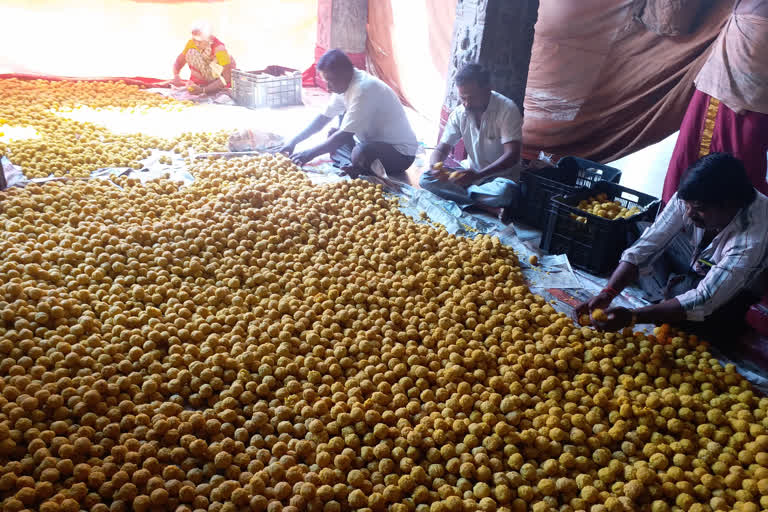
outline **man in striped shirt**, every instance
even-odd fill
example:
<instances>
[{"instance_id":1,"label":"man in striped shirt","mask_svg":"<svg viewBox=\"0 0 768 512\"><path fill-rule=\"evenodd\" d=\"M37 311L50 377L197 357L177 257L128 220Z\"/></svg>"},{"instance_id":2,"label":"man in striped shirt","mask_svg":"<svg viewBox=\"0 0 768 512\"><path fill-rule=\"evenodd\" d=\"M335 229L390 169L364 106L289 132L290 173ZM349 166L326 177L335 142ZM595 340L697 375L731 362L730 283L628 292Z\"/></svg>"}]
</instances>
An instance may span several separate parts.
<instances>
[{"instance_id":1,"label":"man in striped shirt","mask_svg":"<svg viewBox=\"0 0 768 512\"><path fill-rule=\"evenodd\" d=\"M679 189L653 224L648 228L634 245L623 253L620 263L601 293L577 307L577 315L608 307L621 290L638 279L641 269L648 268L660 257L664 256L671 270L664 301L637 309L613 308L606 311L607 321L592 321L601 330L618 330L636 323L669 323L711 341L718 341L739 336L746 327L744 316L750 305L758 302L765 284L764 272L768 266L768 198L753 188L741 161L727 153L715 153L702 158L689 169ZM674 263L682 259L682 265Z\"/></svg>"}]
</instances>

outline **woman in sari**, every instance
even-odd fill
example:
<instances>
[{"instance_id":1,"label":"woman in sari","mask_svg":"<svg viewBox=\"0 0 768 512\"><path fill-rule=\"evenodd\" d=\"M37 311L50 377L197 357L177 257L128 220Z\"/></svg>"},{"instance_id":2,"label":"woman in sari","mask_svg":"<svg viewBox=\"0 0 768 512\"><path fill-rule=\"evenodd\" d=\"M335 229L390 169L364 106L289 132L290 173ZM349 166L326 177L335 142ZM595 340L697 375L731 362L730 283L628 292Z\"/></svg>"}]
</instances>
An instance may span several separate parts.
<instances>
[{"instance_id":1,"label":"woman in sari","mask_svg":"<svg viewBox=\"0 0 768 512\"><path fill-rule=\"evenodd\" d=\"M742 160L754 187L763 194L768 194L766 150L768 152L768 0L737 0L732 14L712 48L710 55L695 80L696 89L687 109L665 180L662 199L666 204L675 193L688 168L700 158L714 152L728 152Z\"/></svg>"},{"instance_id":2,"label":"woman in sari","mask_svg":"<svg viewBox=\"0 0 768 512\"><path fill-rule=\"evenodd\" d=\"M210 27L204 23L197 23L191 30L192 37L176 60L173 67L174 83L182 83L180 72L185 65L189 66L191 72L190 79L187 83L189 91L195 94L212 94L229 87L231 83L231 71L235 66L234 60L219 39L212 35Z\"/></svg>"}]
</instances>

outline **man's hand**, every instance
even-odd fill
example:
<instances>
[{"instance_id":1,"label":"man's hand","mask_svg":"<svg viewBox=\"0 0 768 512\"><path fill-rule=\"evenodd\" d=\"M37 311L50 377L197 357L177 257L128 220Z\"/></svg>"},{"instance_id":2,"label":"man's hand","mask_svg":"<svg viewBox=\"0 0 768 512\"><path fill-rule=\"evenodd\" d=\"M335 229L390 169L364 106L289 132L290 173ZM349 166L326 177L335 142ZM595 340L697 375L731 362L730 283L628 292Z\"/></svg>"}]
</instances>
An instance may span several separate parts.
<instances>
[{"instance_id":1,"label":"man's hand","mask_svg":"<svg viewBox=\"0 0 768 512\"><path fill-rule=\"evenodd\" d=\"M329 138L333 136L338 130L338 128L332 127L328 130L327 137Z\"/></svg>"},{"instance_id":2,"label":"man's hand","mask_svg":"<svg viewBox=\"0 0 768 512\"><path fill-rule=\"evenodd\" d=\"M190 84L192 85L188 85L187 90L192 94L198 95L203 93L204 92L203 88L196 84Z\"/></svg>"},{"instance_id":3,"label":"man's hand","mask_svg":"<svg viewBox=\"0 0 768 512\"><path fill-rule=\"evenodd\" d=\"M599 321L593 318L592 317L593 323L599 330L613 332L619 331L632 325L633 315L633 311L623 307L616 307L605 311L605 320Z\"/></svg>"},{"instance_id":4,"label":"man's hand","mask_svg":"<svg viewBox=\"0 0 768 512\"><path fill-rule=\"evenodd\" d=\"M357 179L358 178L360 174L360 170L357 168L353 166L345 166L340 168L341 170L342 171L346 173L349 177L353 179Z\"/></svg>"},{"instance_id":5,"label":"man's hand","mask_svg":"<svg viewBox=\"0 0 768 512\"><path fill-rule=\"evenodd\" d=\"M181 76L175 75L174 77L169 83L174 86L179 87L184 86L185 82L184 80L179 77Z\"/></svg>"},{"instance_id":6,"label":"man's hand","mask_svg":"<svg viewBox=\"0 0 768 512\"><path fill-rule=\"evenodd\" d=\"M449 174L449 180L461 186L467 187L473 184L480 178L479 174L473 171L469 170L463 171L455 171Z\"/></svg>"},{"instance_id":7,"label":"man's hand","mask_svg":"<svg viewBox=\"0 0 768 512\"><path fill-rule=\"evenodd\" d=\"M611 295L605 292L601 292L590 299L577 305L574 311L575 321L580 324L581 324L580 318L584 315L591 317L591 313L596 309L605 309L609 306L613 299Z\"/></svg>"},{"instance_id":8,"label":"man's hand","mask_svg":"<svg viewBox=\"0 0 768 512\"><path fill-rule=\"evenodd\" d=\"M442 162L433 165L429 172L436 178L441 181L448 181L461 184L465 182L471 183L477 179L477 174L471 171L460 169L456 169L445 167Z\"/></svg>"},{"instance_id":9,"label":"man's hand","mask_svg":"<svg viewBox=\"0 0 768 512\"><path fill-rule=\"evenodd\" d=\"M296 144L294 142L290 141L282 146L279 150L279 152L289 156L293 155L295 148Z\"/></svg>"},{"instance_id":10,"label":"man's hand","mask_svg":"<svg viewBox=\"0 0 768 512\"><path fill-rule=\"evenodd\" d=\"M291 159L297 166L302 166L315 158L316 156L312 150L308 150L293 154L292 153Z\"/></svg>"}]
</instances>

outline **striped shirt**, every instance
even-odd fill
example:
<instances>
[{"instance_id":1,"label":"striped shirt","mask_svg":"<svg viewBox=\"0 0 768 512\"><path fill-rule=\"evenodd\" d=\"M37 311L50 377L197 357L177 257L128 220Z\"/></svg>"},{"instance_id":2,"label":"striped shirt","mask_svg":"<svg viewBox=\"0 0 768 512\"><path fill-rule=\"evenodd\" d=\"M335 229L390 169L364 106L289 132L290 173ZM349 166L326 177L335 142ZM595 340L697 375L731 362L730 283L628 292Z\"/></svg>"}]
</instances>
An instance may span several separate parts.
<instances>
[{"instance_id":1,"label":"striped shirt","mask_svg":"<svg viewBox=\"0 0 768 512\"><path fill-rule=\"evenodd\" d=\"M768 198L758 192L755 200L748 206L739 211L732 221L714 237L710 244L699 252L694 250L694 259L691 263L691 270L703 277L698 286L676 297L685 311L688 320L701 321L745 290L753 290L757 296L763 295L761 275L768 266ZM684 202L675 194L653 224L647 229L636 243L622 254L621 260L645 268L662 254L673 239L680 234L688 238L693 247L700 246L705 230L696 226L686 215Z\"/></svg>"}]
</instances>

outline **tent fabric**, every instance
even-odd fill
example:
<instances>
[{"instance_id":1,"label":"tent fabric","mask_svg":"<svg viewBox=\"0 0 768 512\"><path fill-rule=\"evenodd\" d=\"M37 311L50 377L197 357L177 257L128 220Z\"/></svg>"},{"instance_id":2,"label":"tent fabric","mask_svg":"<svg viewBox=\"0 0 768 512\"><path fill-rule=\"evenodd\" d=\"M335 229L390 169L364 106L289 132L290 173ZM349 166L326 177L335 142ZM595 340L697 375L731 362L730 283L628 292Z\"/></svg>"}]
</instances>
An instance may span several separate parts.
<instances>
[{"instance_id":1,"label":"tent fabric","mask_svg":"<svg viewBox=\"0 0 768 512\"><path fill-rule=\"evenodd\" d=\"M637 18L652 0L583 0L576 2L541 0L525 103L524 154L530 157L542 150L559 155L576 155L607 162L658 141L677 130L693 91L693 80L730 11L732 0L710 0L696 19L691 34L668 38L649 31ZM0 17L6 22L0 32L0 45L16 50L0 54L0 73L78 77L129 76L170 78L172 63L189 37L189 28L196 19L207 19L243 69L261 69L274 63L300 70L311 65L317 47L318 0L229 0L207 1L163 0L48 0L44 2L5 0L0 7ZM447 0L369 0L368 45L369 68L391 85L407 103L438 124L446 88L445 78L450 60L456 1Z\"/></svg>"},{"instance_id":2,"label":"tent fabric","mask_svg":"<svg viewBox=\"0 0 768 512\"><path fill-rule=\"evenodd\" d=\"M697 89L721 101L738 114L748 111L768 114L768 50L768 17L751 14L741 14L733 13L714 45L707 61L695 81Z\"/></svg>"},{"instance_id":3,"label":"tent fabric","mask_svg":"<svg viewBox=\"0 0 768 512\"><path fill-rule=\"evenodd\" d=\"M563 2L559 0L541 0L525 99L524 157L535 158L541 150L558 156L575 155L598 161L611 161L659 141L678 130L694 88L693 81L730 12L731 0L707 0L693 20L671 7L666 12L658 7L664 0L585 0L578 2ZM415 7L410 11L398 8L403 0L378 0L369 2L369 57L373 70L411 105L436 123L447 119L448 109L441 113L455 17L455 2L427 1L432 12L428 19L427 42L415 41L413 33L414 19L423 24ZM689 31L687 35L668 37L650 31L641 21L644 12L649 25L652 17L656 19L654 29ZM692 6L699 0L676 0L676 4ZM412 50L417 46L429 48L429 53ZM435 67L438 73L425 72Z\"/></svg>"},{"instance_id":4,"label":"tent fabric","mask_svg":"<svg viewBox=\"0 0 768 512\"><path fill-rule=\"evenodd\" d=\"M708 0L643 0L642 12L640 20L648 30L660 35L675 36L689 34L694 30L696 22L701 13L707 6Z\"/></svg>"},{"instance_id":5,"label":"tent fabric","mask_svg":"<svg viewBox=\"0 0 768 512\"><path fill-rule=\"evenodd\" d=\"M197 20L205 20L211 24L214 33L226 46L242 69L263 69L270 65L280 65L295 69L306 69L313 62L317 23L317 0L225 0L211 1L157 0L48 0L44 1L4 0L0 4L0 18L4 22L0 32L0 44L5 50L0 55L0 73L20 73L78 77L106 76L111 77L139 76L171 79L174 59L180 54L190 37L190 29ZM189 76L186 67L181 77Z\"/></svg>"},{"instance_id":6,"label":"tent fabric","mask_svg":"<svg viewBox=\"0 0 768 512\"><path fill-rule=\"evenodd\" d=\"M572 9L564 9L562 1L542 0L526 94L524 136L526 154L535 155L541 150L558 155L579 155L598 161L612 161L663 139L678 129L694 89L693 80L708 55L710 47L725 23L731 10L731 0L715 0L703 14L692 34L678 37L664 37L649 31L634 19L633 2L609 2L605 0L589 0L572 5Z\"/></svg>"},{"instance_id":7,"label":"tent fabric","mask_svg":"<svg viewBox=\"0 0 768 512\"><path fill-rule=\"evenodd\" d=\"M368 39L367 52L370 71L393 88L405 104L411 106L433 122L438 123L446 86L445 82L451 55L451 43L456 10L456 2L447 0L426 0L420 3L409 0L369 0L368 15Z\"/></svg>"},{"instance_id":8,"label":"tent fabric","mask_svg":"<svg viewBox=\"0 0 768 512\"><path fill-rule=\"evenodd\" d=\"M369 2L369 14L367 52L369 56L369 66L372 74L384 80L398 96L403 104L407 106L412 106L404 93L398 65L398 61L393 49L392 30L394 23L392 8L390 0Z\"/></svg>"},{"instance_id":9,"label":"tent fabric","mask_svg":"<svg viewBox=\"0 0 768 512\"><path fill-rule=\"evenodd\" d=\"M327 91L327 84L316 68L316 64L324 53L332 49L338 49L344 51L357 69L367 70L367 61L365 49L364 21L362 12L358 12L353 8L365 8L365 0L316 0L317 19L316 38L316 43L314 51L314 65L305 72L305 81L311 80L313 84Z\"/></svg>"}]
</instances>

